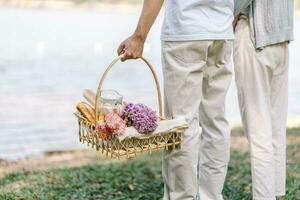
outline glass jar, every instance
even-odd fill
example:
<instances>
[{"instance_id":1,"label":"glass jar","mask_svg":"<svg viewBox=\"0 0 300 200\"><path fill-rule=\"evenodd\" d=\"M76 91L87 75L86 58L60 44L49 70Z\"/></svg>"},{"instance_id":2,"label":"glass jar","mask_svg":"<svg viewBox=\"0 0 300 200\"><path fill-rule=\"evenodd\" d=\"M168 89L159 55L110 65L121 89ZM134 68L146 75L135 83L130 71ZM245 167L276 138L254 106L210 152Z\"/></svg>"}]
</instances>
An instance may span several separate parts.
<instances>
[{"instance_id":1,"label":"glass jar","mask_svg":"<svg viewBox=\"0 0 300 200\"><path fill-rule=\"evenodd\" d=\"M122 104L123 96L116 91L114 90L101 90L100 93L100 115L104 116L109 113L115 113L120 114L120 113L122 109Z\"/></svg>"}]
</instances>

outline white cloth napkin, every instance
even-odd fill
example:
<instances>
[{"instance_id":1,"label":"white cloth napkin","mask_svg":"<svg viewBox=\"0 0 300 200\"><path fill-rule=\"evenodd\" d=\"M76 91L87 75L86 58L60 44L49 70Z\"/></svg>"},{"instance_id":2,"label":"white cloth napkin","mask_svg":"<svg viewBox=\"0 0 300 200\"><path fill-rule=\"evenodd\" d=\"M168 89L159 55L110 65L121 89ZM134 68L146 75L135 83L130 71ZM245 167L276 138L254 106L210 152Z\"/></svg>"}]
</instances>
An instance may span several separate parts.
<instances>
[{"instance_id":1,"label":"white cloth napkin","mask_svg":"<svg viewBox=\"0 0 300 200\"><path fill-rule=\"evenodd\" d=\"M187 128L188 126L187 122L186 121L183 117L180 117L176 118L168 120L163 120L158 122L158 126L154 132L148 134L144 134L138 133L138 131L133 127L128 127L125 129L125 133L119 136L118 137L119 141L123 141L122 140L135 137L136 138L143 138L156 135L167 133L173 131L175 131L180 128L181 129Z\"/></svg>"}]
</instances>

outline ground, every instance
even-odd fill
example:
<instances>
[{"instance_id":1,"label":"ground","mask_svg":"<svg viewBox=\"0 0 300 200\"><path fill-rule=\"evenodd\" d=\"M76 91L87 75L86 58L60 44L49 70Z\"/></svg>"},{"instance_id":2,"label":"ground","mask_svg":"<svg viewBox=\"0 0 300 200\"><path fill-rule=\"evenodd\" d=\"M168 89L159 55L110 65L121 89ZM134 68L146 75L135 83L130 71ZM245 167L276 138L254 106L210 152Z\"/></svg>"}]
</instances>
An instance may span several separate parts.
<instances>
[{"instance_id":1,"label":"ground","mask_svg":"<svg viewBox=\"0 0 300 200\"><path fill-rule=\"evenodd\" d=\"M27 159L16 163L8 163L2 162L0 165L0 199L6 200L25 199L59 199L63 200L68 199L95 199L114 200L137 199L150 200L161 199L163 192L163 184L161 174L161 153L146 155L127 161L109 161L100 156L95 152L91 150L81 150L79 151L49 154L44 158L40 159L34 158ZM227 178L223 193L225 198L229 200L251 200L251 181L249 157L247 142L240 129L234 129L232 135L231 161L229 165ZM287 189L286 200L300 200L300 128L288 129L287 166Z\"/></svg>"}]
</instances>

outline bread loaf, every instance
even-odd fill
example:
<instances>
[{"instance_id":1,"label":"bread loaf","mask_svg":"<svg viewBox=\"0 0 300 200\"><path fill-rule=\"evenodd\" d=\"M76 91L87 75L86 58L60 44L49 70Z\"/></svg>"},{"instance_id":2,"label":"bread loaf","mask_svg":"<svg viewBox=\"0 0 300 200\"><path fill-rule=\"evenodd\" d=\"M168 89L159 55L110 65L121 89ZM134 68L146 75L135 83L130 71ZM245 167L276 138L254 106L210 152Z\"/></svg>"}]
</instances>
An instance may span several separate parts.
<instances>
[{"instance_id":1,"label":"bread loaf","mask_svg":"<svg viewBox=\"0 0 300 200\"><path fill-rule=\"evenodd\" d=\"M84 98L86 99L89 104L93 107L95 106L95 101L96 97L95 93L88 89L85 89L83 93Z\"/></svg>"},{"instance_id":2,"label":"bread loaf","mask_svg":"<svg viewBox=\"0 0 300 200\"><path fill-rule=\"evenodd\" d=\"M76 107L79 112L80 112L83 117L87 119L90 123L95 124L95 110L88 104L84 102L79 102L81 103L78 103Z\"/></svg>"}]
</instances>

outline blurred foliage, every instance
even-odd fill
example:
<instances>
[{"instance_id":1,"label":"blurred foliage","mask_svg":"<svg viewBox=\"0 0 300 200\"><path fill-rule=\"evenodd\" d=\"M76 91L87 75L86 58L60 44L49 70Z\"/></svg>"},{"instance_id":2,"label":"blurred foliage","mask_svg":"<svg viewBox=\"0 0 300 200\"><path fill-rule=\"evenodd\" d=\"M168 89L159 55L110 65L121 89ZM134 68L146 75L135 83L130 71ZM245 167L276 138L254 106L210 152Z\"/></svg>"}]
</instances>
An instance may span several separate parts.
<instances>
[{"instance_id":1,"label":"blurred foliage","mask_svg":"<svg viewBox=\"0 0 300 200\"><path fill-rule=\"evenodd\" d=\"M73 168L52 169L43 171L12 173L0 179L0 200L30 199L49 199L54 200L77 199L88 200L103 199L120 200L131 199L152 200L161 199L163 194L163 184L161 174L161 153L156 153L139 157L126 162L99 165L95 165ZM226 200L251 200L251 181L249 156L248 152L232 151L225 187L223 192ZM287 189L286 200L300 200L300 142L296 142L288 146L287 151L288 155L287 176ZM289 129L288 134L294 137L300 138L300 129Z\"/></svg>"}]
</instances>

